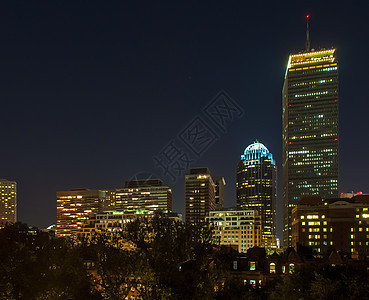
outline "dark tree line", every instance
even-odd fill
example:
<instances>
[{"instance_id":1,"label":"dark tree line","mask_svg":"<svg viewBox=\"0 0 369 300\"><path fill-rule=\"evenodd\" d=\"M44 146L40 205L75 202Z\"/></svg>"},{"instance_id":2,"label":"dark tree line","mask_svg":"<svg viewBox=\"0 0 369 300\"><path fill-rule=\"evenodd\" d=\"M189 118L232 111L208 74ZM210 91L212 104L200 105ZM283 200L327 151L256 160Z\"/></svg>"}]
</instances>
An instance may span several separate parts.
<instances>
[{"instance_id":1,"label":"dark tree line","mask_svg":"<svg viewBox=\"0 0 369 300\"><path fill-rule=\"evenodd\" d=\"M30 228L26 225L21 223L16 223L1 230L0 231L0 299L94 299L94 291L90 289L90 277L83 266L83 261L80 255L81 249L73 245L64 239L50 239L47 233L40 232L37 228Z\"/></svg>"},{"instance_id":2,"label":"dark tree line","mask_svg":"<svg viewBox=\"0 0 369 300\"><path fill-rule=\"evenodd\" d=\"M164 218L160 214L151 219L144 218L128 223L124 232L106 232L73 241L60 238L50 238L48 234L20 223L8 226L0 231L0 299L18 300L61 299L123 299L133 295L140 299L360 299L367 299L369 294L367 270L359 267L335 266L328 265L324 266L303 265L292 274L276 280L260 288L254 288L239 281L232 277L230 268L232 260L227 253L221 251L211 243L211 231L202 227L190 226Z\"/></svg>"}]
</instances>

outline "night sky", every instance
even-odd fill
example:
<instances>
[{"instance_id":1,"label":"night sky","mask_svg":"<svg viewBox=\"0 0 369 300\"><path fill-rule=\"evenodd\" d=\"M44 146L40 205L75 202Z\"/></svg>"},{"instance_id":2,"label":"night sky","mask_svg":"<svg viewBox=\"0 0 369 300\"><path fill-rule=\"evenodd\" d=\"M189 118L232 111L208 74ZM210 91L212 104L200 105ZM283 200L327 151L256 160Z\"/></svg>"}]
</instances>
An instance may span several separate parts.
<instances>
[{"instance_id":1,"label":"night sky","mask_svg":"<svg viewBox=\"0 0 369 300\"><path fill-rule=\"evenodd\" d=\"M208 166L214 175L223 175L226 179L226 205L235 205L235 188L236 166L245 148L256 139L265 144L275 157L281 176L281 92L289 53L301 51L305 46L305 14L311 14L310 32L311 46L316 49L336 47L340 70L340 190L369 192L369 138L368 53L369 43L368 4L362 0L362 6L348 2L297 1L288 3L283 1L207 1L170 1L166 2L150 1L42 1L0 1L0 85L1 118L0 177L18 181L18 220L36 226L45 227L56 222L56 191L79 187L96 188L114 188L123 186L124 182L142 171L158 175L173 188L173 209L180 212L184 211L184 177L180 175L174 183L155 166L153 158L197 116L204 116L203 109L220 90L225 90L244 111L243 118L235 118L227 123L225 133L212 125L218 136L217 140L193 162L191 166ZM281 188L278 189L278 220L281 220ZM279 222L279 234L283 225Z\"/></svg>"}]
</instances>

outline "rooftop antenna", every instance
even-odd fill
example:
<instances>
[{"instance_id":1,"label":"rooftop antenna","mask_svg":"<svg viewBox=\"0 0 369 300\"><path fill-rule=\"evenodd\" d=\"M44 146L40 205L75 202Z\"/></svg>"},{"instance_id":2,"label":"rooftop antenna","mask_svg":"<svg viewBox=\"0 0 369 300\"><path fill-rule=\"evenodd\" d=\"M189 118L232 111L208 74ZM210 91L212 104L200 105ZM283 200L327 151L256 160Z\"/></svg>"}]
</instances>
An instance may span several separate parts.
<instances>
[{"instance_id":1,"label":"rooftop antenna","mask_svg":"<svg viewBox=\"0 0 369 300\"><path fill-rule=\"evenodd\" d=\"M309 52L310 50L310 46L309 31L309 21L310 15L306 15L306 52Z\"/></svg>"}]
</instances>

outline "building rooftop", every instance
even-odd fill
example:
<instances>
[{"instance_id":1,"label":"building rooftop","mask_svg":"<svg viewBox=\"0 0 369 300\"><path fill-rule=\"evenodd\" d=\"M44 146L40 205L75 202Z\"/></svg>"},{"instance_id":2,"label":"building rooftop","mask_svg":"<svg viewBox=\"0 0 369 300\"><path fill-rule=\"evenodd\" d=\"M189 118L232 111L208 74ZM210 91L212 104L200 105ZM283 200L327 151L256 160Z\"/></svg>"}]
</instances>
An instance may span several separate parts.
<instances>
[{"instance_id":1,"label":"building rooftop","mask_svg":"<svg viewBox=\"0 0 369 300\"><path fill-rule=\"evenodd\" d=\"M369 194L362 194L358 195L353 196L355 197L349 198L334 198L322 199L322 197L317 195L315 196L305 196L301 198L298 202L298 205L318 205L326 203L328 204L332 204L339 201L343 202L352 203L369 203Z\"/></svg>"},{"instance_id":2,"label":"building rooftop","mask_svg":"<svg viewBox=\"0 0 369 300\"><path fill-rule=\"evenodd\" d=\"M129 188L146 187L163 186L163 182L159 179L137 179L135 180L126 181L125 184L125 188Z\"/></svg>"},{"instance_id":3,"label":"building rooftop","mask_svg":"<svg viewBox=\"0 0 369 300\"><path fill-rule=\"evenodd\" d=\"M210 174L210 172L208 168L206 167L200 167L198 168L191 168L190 171L190 175L203 174Z\"/></svg>"}]
</instances>

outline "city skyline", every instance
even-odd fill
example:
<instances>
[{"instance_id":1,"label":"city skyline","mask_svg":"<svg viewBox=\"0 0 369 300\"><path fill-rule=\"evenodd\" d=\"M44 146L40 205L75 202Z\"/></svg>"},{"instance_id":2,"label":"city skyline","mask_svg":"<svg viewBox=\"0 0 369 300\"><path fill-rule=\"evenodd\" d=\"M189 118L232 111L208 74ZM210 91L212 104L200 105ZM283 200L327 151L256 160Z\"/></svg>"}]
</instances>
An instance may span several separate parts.
<instances>
[{"instance_id":1,"label":"city skyline","mask_svg":"<svg viewBox=\"0 0 369 300\"><path fill-rule=\"evenodd\" d=\"M78 187L97 188L117 188L138 172L145 171L158 175L165 183L173 188L173 211L184 212L184 197L183 176L171 184L152 163L152 157L180 131L223 88L245 111L244 117L229 124L224 135L197 159L195 166L207 166L213 173L226 177L226 206L235 206L235 169L244 146L256 139L262 140L273 154L281 171L281 91L288 54L304 50L305 30L304 15L311 12L310 34L311 48L336 47L341 70L340 160L341 184L339 191L368 191L366 172L369 163L363 159L369 146L365 139L367 105L365 86L368 77L356 59L357 48L355 42L368 34L363 12L349 5L332 7L321 3L300 4L293 7L286 4L272 4L271 9L265 12L260 4L228 6L224 4L204 5L185 4L172 10L164 5L141 7L131 4L126 7L120 4L101 6L89 3L44 4L36 7L15 2L2 7L3 37L2 102L6 112L0 123L5 130L0 177L16 181L18 185L18 220L41 227L56 223L55 192ZM281 204L281 185L277 202ZM250 10L264 13L250 15ZM281 28L271 30L277 22ZM328 17L326 10L333 12ZM368 42L363 40L363 49ZM279 237L281 220L279 215Z\"/></svg>"}]
</instances>

